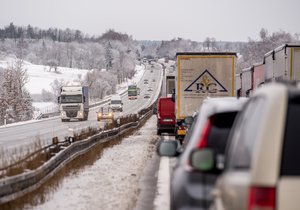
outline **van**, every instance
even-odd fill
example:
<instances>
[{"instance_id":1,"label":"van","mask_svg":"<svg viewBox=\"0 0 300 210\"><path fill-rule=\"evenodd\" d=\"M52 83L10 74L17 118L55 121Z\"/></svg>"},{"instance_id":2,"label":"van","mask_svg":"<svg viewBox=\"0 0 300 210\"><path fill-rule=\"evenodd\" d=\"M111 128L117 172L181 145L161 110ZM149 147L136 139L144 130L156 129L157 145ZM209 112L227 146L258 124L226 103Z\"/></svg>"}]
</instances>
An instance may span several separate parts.
<instances>
[{"instance_id":1,"label":"van","mask_svg":"<svg viewBox=\"0 0 300 210\"><path fill-rule=\"evenodd\" d=\"M111 109L113 110L111 111L121 111L122 113L123 109L123 105L122 98L118 95L113 95L111 98L111 100L109 104Z\"/></svg>"},{"instance_id":2,"label":"van","mask_svg":"<svg viewBox=\"0 0 300 210\"><path fill-rule=\"evenodd\" d=\"M159 135L163 132L169 132L174 133L175 127L175 104L172 100L172 98L159 98L157 108L158 112L157 113L157 134Z\"/></svg>"}]
</instances>

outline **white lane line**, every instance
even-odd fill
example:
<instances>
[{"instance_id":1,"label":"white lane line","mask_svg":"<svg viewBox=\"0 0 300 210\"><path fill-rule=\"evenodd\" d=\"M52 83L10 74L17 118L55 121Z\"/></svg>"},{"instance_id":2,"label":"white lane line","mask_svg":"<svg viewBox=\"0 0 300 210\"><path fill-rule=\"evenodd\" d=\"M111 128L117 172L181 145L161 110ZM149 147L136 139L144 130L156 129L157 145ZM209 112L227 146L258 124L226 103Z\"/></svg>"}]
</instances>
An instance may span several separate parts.
<instances>
[{"instance_id":1,"label":"white lane line","mask_svg":"<svg viewBox=\"0 0 300 210\"><path fill-rule=\"evenodd\" d=\"M159 172L158 171L157 189L156 196L154 202L154 209L157 210L169 210L170 208L170 167L169 158L167 157L161 157L160 161Z\"/></svg>"}]
</instances>

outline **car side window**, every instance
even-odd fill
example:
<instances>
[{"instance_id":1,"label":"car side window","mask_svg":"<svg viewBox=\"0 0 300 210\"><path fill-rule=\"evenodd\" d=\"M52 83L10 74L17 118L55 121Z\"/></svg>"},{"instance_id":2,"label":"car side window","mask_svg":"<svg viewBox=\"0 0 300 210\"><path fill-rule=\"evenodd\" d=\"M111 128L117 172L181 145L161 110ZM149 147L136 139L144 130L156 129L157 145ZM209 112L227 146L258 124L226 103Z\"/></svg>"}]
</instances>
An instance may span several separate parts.
<instances>
[{"instance_id":1,"label":"car side window","mask_svg":"<svg viewBox=\"0 0 300 210\"><path fill-rule=\"evenodd\" d=\"M230 137L231 141L228 152L228 161L226 165L226 169L247 169L251 167L251 160L255 144L255 140L257 135L257 131L260 125L261 120L264 107L264 99L260 97L260 98L256 97L249 100L241 114L239 115L237 120L235 123L233 130Z\"/></svg>"}]
</instances>

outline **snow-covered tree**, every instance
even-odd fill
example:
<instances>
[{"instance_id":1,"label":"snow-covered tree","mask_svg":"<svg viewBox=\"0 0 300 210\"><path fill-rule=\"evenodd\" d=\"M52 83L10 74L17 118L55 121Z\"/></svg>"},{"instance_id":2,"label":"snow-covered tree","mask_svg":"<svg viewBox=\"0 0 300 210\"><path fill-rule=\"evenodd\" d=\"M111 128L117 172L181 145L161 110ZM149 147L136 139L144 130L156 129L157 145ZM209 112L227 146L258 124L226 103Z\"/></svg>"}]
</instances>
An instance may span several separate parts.
<instances>
[{"instance_id":1,"label":"snow-covered tree","mask_svg":"<svg viewBox=\"0 0 300 210\"><path fill-rule=\"evenodd\" d=\"M17 60L7 68L1 71L1 75L2 79L0 81L3 84L0 84L2 86L0 94L0 124L4 124L4 119L6 118L8 123L22 121L32 119L33 113L32 100L28 91L26 90L25 85L28 81L27 73L26 69L24 69L22 60Z\"/></svg>"}]
</instances>

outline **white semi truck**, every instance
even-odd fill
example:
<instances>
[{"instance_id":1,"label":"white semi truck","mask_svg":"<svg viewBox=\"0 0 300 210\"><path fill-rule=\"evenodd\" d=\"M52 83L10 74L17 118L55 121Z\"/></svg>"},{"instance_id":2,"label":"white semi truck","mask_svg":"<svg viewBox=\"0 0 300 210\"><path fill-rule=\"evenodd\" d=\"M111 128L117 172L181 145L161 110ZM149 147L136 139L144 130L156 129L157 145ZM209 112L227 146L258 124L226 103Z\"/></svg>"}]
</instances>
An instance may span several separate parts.
<instances>
[{"instance_id":1,"label":"white semi truck","mask_svg":"<svg viewBox=\"0 0 300 210\"><path fill-rule=\"evenodd\" d=\"M176 137L181 140L185 134L185 129L182 125L186 116L192 116L195 111L198 111L203 101L207 97L222 97L235 96L235 67L236 53L230 52L206 52L194 53L185 52L176 54L176 60L175 89L175 97L172 98L175 100L175 113L177 125L176 126Z\"/></svg>"},{"instance_id":2,"label":"white semi truck","mask_svg":"<svg viewBox=\"0 0 300 210\"><path fill-rule=\"evenodd\" d=\"M58 102L60 105L60 114L62 122L70 121L72 119L76 119L81 121L86 120L88 120L89 108L89 100L88 87L84 86L62 86L61 89L60 95L58 98Z\"/></svg>"}]
</instances>

